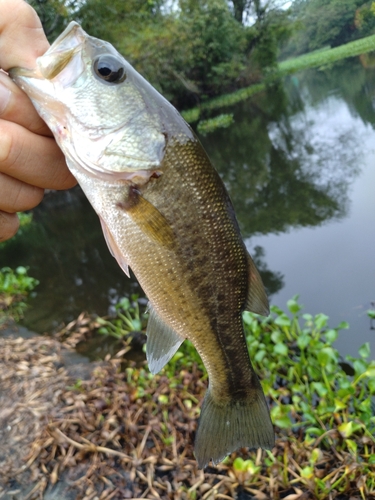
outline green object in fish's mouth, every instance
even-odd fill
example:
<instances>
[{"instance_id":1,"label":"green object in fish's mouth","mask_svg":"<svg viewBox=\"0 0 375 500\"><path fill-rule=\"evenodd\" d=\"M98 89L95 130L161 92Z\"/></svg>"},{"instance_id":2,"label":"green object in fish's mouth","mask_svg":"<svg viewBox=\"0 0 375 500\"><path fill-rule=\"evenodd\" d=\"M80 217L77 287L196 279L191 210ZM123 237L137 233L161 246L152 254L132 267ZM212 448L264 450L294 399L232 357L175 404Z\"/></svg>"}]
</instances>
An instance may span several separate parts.
<instances>
[{"instance_id":1,"label":"green object in fish's mouth","mask_svg":"<svg viewBox=\"0 0 375 500\"><path fill-rule=\"evenodd\" d=\"M274 447L274 433L266 400L249 358L242 321L242 312L247 310L264 315L269 314L268 302L260 276L242 240L232 204L222 182L194 133L178 113L110 44L87 35L78 24L72 22L43 56L39 58L35 69L13 68L11 77L29 96L39 113L51 129L66 158L67 163L98 215L108 247L124 272L128 274L130 266L149 299L150 305L146 352L150 370L154 374L162 369L186 338L191 341L200 354L209 375L209 386L202 406L195 444L195 453L199 467L205 467L211 459L215 464L239 447L270 448Z\"/></svg>"}]
</instances>

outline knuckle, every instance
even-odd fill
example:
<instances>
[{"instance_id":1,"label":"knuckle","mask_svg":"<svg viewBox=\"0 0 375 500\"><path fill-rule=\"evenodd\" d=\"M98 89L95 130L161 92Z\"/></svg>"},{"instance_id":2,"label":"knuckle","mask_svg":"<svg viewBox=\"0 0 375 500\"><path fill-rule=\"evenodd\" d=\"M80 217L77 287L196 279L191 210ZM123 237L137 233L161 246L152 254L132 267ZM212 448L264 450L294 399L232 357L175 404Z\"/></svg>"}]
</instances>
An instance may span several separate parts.
<instances>
[{"instance_id":1,"label":"knuckle","mask_svg":"<svg viewBox=\"0 0 375 500\"><path fill-rule=\"evenodd\" d=\"M19 228L19 220L16 214L8 214L0 211L0 242L9 239L14 236L17 232Z\"/></svg>"},{"instance_id":2,"label":"knuckle","mask_svg":"<svg viewBox=\"0 0 375 500\"><path fill-rule=\"evenodd\" d=\"M16 211L22 211L29 210L35 207L42 201L44 194L44 190L35 186L27 185L26 187L22 186L15 195L14 201L13 202L13 206L17 208Z\"/></svg>"},{"instance_id":3,"label":"knuckle","mask_svg":"<svg viewBox=\"0 0 375 500\"><path fill-rule=\"evenodd\" d=\"M4 164L8 162L11 155L13 144L13 137L9 127L5 121L1 121L0 124L0 164Z\"/></svg>"}]
</instances>

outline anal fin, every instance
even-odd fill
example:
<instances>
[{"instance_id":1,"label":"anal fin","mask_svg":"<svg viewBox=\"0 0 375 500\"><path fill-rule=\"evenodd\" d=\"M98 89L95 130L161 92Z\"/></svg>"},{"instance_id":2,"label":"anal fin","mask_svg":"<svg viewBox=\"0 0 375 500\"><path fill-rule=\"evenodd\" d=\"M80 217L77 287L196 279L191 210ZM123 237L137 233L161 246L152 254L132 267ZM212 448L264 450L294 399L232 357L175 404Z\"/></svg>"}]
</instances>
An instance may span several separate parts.
<instances>
[{"instance_id":1,"label":"anal fin","mask_svg":"<svg viewBox=\"0 0 375 500\"><path fill-rule=\"evenodd\" d=\"M250 255L248 253L248 271L249 275L248 294L245 306L245 310L259 314L264 316L268 316L270 312L269 307L269 303L262 280L260 275Z\"/></svg>"},{"instance_id":2,"label":"anal fin","mask_svg":"<svg viewBox=\"0 0 375 500\"><path fill-rule=\"evenodd\" d=\"M147 337L146 350L146 355L151 373L156 374L168 363L185 339L176 333L172 328L165 324L152 307L153 306L149 306L150 311L146 333Z\"/></svg>"}]
</instances>

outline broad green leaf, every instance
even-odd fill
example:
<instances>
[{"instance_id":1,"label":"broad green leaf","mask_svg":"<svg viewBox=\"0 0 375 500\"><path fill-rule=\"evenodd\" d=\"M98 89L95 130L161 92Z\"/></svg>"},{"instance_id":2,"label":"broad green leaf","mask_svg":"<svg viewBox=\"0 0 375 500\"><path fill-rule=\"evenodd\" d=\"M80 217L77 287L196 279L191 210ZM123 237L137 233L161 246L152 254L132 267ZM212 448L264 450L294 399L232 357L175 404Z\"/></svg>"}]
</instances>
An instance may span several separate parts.
<instances>
[{"instance_id":1,"label":"broad green leaf","mask_svg":"<svg viewBox=\"0 0 375 500\"><path fill-rule=\"evenodd\" d=\"M259 350L255 355L253 359L255 359L253 360L259 363L262 362L263 359L266 354L266 351L264 350Z\"/></svg>"},{"instance_id":2,"label":"broad green leaf","mask_svg":"<svg viewBox=\"0 0 375 500\"><path fill-rule=\"evenodd\" d=\"M311 314L307 313L306 313L302 315L303 319L304 319L308 322L312 321L313 317Z\"/></svg>"},{"instance_id":3,"label":"broad green leaf","mask_svg":"<svg viewBox=\"0 0 375 500\"><path fill-rule=\"evenodd\" d=\"M162 394L158 396L158 399L159 403L163 404L167 404L169 401L169 399L167 395L164 395Z\"/></svg>"},{"instance_id":4,"label":"broad green leaf","mask_svg":"<svg viewBox=\"0 0 375 500\"><path fill-rule=\"evenodd\" d=\"M328 316L322 313L318 314L317 314L314 319L314 322L317 328L320 330L324 327L325 327L329 318Z\"/></svg>"},{"instance_id":5,"label":"broad green leaf","mask_svg":"<svg viewBox=\"0 0 375 500\"><path fill-rule=\"evenodd\" d=\"M289 310L292 314L297 314L302 308L302 306L298 304L297 300L294 298L287 301L287 306Z\"/></svg>"},{"instance_id":6,"label":"broad green leaf","mask_svg":"<svg viewBox=\"0 0 375 500\"><path fill-rule=\"evenodd\" d=\"M318 353L317 358L319 363L323 366L325 366L331 362L337 360L337 351L330 347L323 347Z\"/></svg>"},{"instance_id":7,"label":"broad green leaf","mask_svg":"<svg viewBox=\"0 0 375 500\"><path fill-rule=\"evenodd\" d=\"M311 335L307 335L301 334L297 339L297 344L300 349L304 349L310 344L311 340L312 340Z\"/></svg>"},{"instance_id":8,"label":"broad green leaf","mask_svg":"<svg viewBox=\"0 0 375 500\"><path fill-rule=\"evenodd\" d=\"M291 321L289 317L284 313L280 315L275 319L275 323L276 325L284 327L282 326L290 327L291 325Z\"/></svg>"},{"instance_id":9,"label":"broad green leaf","mask_svg":"<svg viewBox=\"0 0 375 500\"><path fill-rule=\"evenodd\" d=\"M358 375L365 373L367 370L367 364L364 360L358 359L357 359L353 362L353 366L357 376Z\"/></svg>"},{"instance_id":10,"label":"broad green leaf","mask_svg":"<svg viewBox=\"0 0 375 500\"><path fill-rule=\"evenodd\" d=\"M236 457L234 461L233 462L233 468L237 471L244 471L245 469L245 461L240 457Z\"/></svg>"},{"instance_id":11,"label":"broad green leaf","mask_svg":"<svg viewBox=\"0 0 375 500\"><path fill-rule=\"evenodd\" d=\"M305 467L301 470L301 475L303 478L310 479L314 476L314 468L309 466Z\"/></svg>"},{"instance_id":12,"label":"broad green leaf","mask_svg":"<svg viewBox=\"0 0 375 500\"><path fill-rule=\"evenodd\" d=\"M345 438L345 439L350 437L354 431L353 426L353 422L351 421L341 424L338 428L338 430L343 438Z\"/></svg>"},{"instance_id":13,"label":"broad green leaf","mask_svg":"<svg viewBox=\"0 0 375 500\"><path fill-rule=\"evenodd\" d=\"M334 329L330 329L324 334L326 339L328 343L332 343L336 340L338 336L338 332Z\"/></svg>"},{"instance_id":14,"label":"broad green leaf","mask_svg":"<svg viewBox=\"0 0 375 500\"><path fill-rule=\"evenodd\" d=\"M272 332L271 337L272 340L275 344L279 342L283 337L282 333L279 331L277 330Z\"/></svg>"},{"instance_id":15,"label":"broad green leaf","mask_svg":"<svg viewBox=\"0 0 375 500\"><path fill-rule=\"evenodd\" d=\"M369 357L371 353L370 346L369 342L364 343L359 349L359 353L362 358L367 358Z\"/></svg>"},{"instance_id":16,"label":"broad green leaf","mask_svg":"<svg viewBox=\"0 0 375 500\"><path fill-rule=\"evenodd\" d=\"M335 412L338 412L339 410L346 409L347 405L348 404L344 402L340 399L335 398L334 400L335 406Z\"/></svg>"},{"instance_id":17,"label":"broad green leaf","mask_svg":"<svg viewBox=\"0 0 375 500\"><path fill-rule=\"evenodd\" d=\"M274 348L274 352L281 355L286 356L288 353L288 349L287 345L284 344L280 342L276 344Z\"/></svg>"},{"instance_id":18,"label":"broad green leaf","mask_svg":"<svg viewBox=\"0 0 375 500\"><path fill-rule=\"evenodd\" d=\"M323 434L324 430L322 428L314 427L310 427L306 429L306 433L310 435L319 436L321 436Z\"/></svg>"},{"instance_id":19,"label":"broad green leaf","mask_svg":"<svg viewBox=\"0 0 375 500\"><path fill-rule=\"evenodd\" d=\"M345 321L343 321L337 326L337 330L348 329L349 329L349 323Z\"/></svg>"},{"instance_id":20,"label":"broad green leaf","mask_svg":"<svg viewBox=\"0 0 375 500\"><path fill-rule=\"evenodd\" d=\"M311 453L310 460L309 460L311 465L314 465L322 456L323 455L321 450L318 448L314 448Z\"/></svg>"},{"instance_id":21,"label":"broad green leaf","mask_svg":"<svg viewBox=\"0 0 375 500\"><path fill-rule=\"evenodd\" d=\"M275 419L274 422L275 425L281 428L286 428L284 429L290 428L292 427L292 423L289 417L285 415L285 416L280 417Z\"/></svg>"},{"instance_id":22,"label":"broad green leaf","mask_svg":"<svg viewBox=\"0 0 375 500\"><path fill-rule=\"evenodd\" d=\"M327 387L323 384L325 383L317 382L313 382L311 385L316 391L320 397L325 397L328 391Z\"/></svg>"}]
</instances>

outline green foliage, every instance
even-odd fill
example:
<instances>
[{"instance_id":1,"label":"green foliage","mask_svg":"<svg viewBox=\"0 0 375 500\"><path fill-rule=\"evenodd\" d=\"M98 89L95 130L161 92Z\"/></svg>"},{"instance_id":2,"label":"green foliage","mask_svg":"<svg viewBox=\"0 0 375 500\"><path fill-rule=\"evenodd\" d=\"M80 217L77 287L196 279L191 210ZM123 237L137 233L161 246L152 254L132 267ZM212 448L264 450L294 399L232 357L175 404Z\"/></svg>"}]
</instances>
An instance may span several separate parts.
<instances>
[{"instance_id":1,"label":"green foliage","mask_svg":"<svg viewBox=\"0 0 375 500\"><path fill-rule=\"evenodd\" d=\"M275 425L281 429L303 435L307 443L314 441L318 437L322 437L323 446L332 446L332 434L326 432L332 429L338 429L334 439L336 449L348 450L353 445L345 441L349 438L371 436L375 429L372 399L375 395L375 361L370 360L370 347L367 342L359 350L359 358L347 356L347 361L351 363L354 375L348 375L344 370L341 357L333 345L340 331L349 327L346 322L342 322L335 328L328 327L328 316L321 313L314 316L307 314L301 314L302 308L296 296L287 302L289 315L274 305L270 317L262 319L257 315L248 312L244 313L245 332L251 359L256 370L260 375L265 393L272 398L271 413ZM145 321L145 314L140 314L137 302L122 299L117 308L118 313L116 319L102 321L107 326L99 332L113 335L113 331L117 330L116 337L120 337L129 331L141 329L141 319ZM187 340L164 369L168 376L173 377L182 370L197 365L200 370L204 370L203 363L191 343Z\"/></svg>"},{"instance_id":2,"label":"green foliage","mask_svg":"<svg viewBox=\"0 0 375 500\"><path fill-rule=\"evenodd\" d=\"M63 30L67 23L71 18L72 14L79 4L79 0L69 0L65 1L57 0L27 0L36 11L41 20L46 35L50 42L53 42Z\"/></svg>"},{"instance_id":3,"label":"green foliage","mask_svg":"<svg viewBox=\"0 0 375 500\"><path fill-rule=\"evenodd\" d=\"M354 22L356 28L361 35L362 36L366 36L374 32L375 28L375 2L368 2L356 10Z\"/></svg>"},{"instance_id":4,"label":"green foliage","mask_svg":"<svg viewBox=\"0 0 375 500\"><path fill-rule=\"evenodd\" d=\"M328 328L328 317L321 313L314 317L309 314L301 314L301 307L296 297L287 302L291 317L276 307L272 307L273 317L260 320L258 316L245 312L244 316L249 352L255 367L263 380L262 384L266 394L270 395L272 399L271 415L276 426L288 435L299 434L308 445L319 439L321 448L328 449L333 445L336 450L349 452L356 457L357 453L363 452L363 443L368 438L374 442L375 420L372 400L375 395L375 361L370 360L370 348L368 342L359 349L359 358L347 357L353 368L353 375L349 375L345 372L338 352L332 345L341 329L349 327L344 321L336 328Z\"/></svg>"},{"instance_id":5,"label":"green foliage","mask_svg":"<svg viewBox=\"0 0 375 500\"><path fill-rule=\"evenodd\" d=\"M292 73L309 68L320 67L331 64L344 58L356 56L375 50L375 34L367 37L348 43L339 47L312 52L295 58L282 61L279 65L279 72L283 75Z\"/></svg>"},{"instance_id":6,"label":"green foliage","mask_svg":"<svg viewBox=\"0 0 375 500\"><path fill-rule=\"evenodd\" d=\"M8 267L0 268L0 324L11 318L17 321L23 317L23 314L27 306L26 300L29 295L39 283L37 280L29 276L25 267L20 266L13 270Z\"/></svg>"},{"instance_id":7,"label":"green foliage","mask_svg":"<svg viewBox=\"0 0 375 500\"><path fill-rule=\"evenodd\" d=\"M161 2L155 6L156 2L131 2L87 0L77 14L84 28L92 35L108 40L115 45L146 79L159 89L167 98L181 107L207 95L215 95L231 87L244 67L247 40L246 29L233 18L225 0L205 0L198 2L181 0L177 11L169 12L167 8L161 9Z\"/></svg>"},{"instance_id":8,"label":"green foliage","mask_svg":"<svg viewBox=\"0 0 375 500\"><path fill-rule=\"evenodd\" d=\"M284 76L300 71L311 68L320 67L325 67L343 59L356 56L370 52L375 51L375 34L334 48L327 48L319 50L280 62L277 67L267 74L263 83L258 83L235 91L229 94L224 94L201 103L199 106L183 111L182 114L185 120L190 123L197 122L202 114L212 113L214 110L233 105L246 100L259 93L265 90L271 82L279 79ZM210 132L216 128L210 126L212 120L207 120L209 126L203 125L205 133Z\"/></svg>"},{"instance_id":9,"label":"green foliage","mask_svg":"<svg viewBox=\"0 0 375 500\"><path fill-rule=\"evenodd\" d=\"M90 34L107 40L114 44L136 68L147 79L178 107L183 108L205 99L239 87L259 79L263 67L275 66L279 41L287 36L289 23L287 14L284 10L267 8L255 9L256 21L252 26L245 26L236 20L226 0L179 0L177 9L171 10L165 1L153 2L86 0L74 15Z\"/></svg>"},{"instance_id":10,"label":"green foliage","mask_svg":"<svg viewBox=\"0 0 375 500\"><path fill-rule=\"evenodd\" d=\"M230 468L240 484L250 486L252 482L259 482L259 474L268 477L275 474L285 488L297 483L312 493L314 497L321 500L329 498L332 493L337 494L347 492L360 477L359 489L364 495L374 490L375 438L374 398L375 394L375 361L371 359L369 343L360 346L358 358L347 356L347 360L352 366L351 374L347 373L348 363L344 363L333 345L341 330L349 327L345 321L332 329L328 324L328 316L321 313L314 316L303 313L297 295L287 302L288 313L274 306L270 317L262 318L246 311L243 316L250 357L257 372L260 376L265 393L270 400L271 414L275 427L277 439L276 448L261 461L259 454L247 454L245 459L238 453ZM158 387L158 379L168 375L170 391L158 395L157 404L170 407L173 394L178 391L180 401L189 413L197 415L197 398L186 388L192 377L199 377L195 385L197 391L203 389L201 382L207 378L203 364L192 344L186 341L160 374L154 376L144 368L130 367L126 369L128 383L134 388L136 398L151 398L154 386ZM171 444L167 428L162 438L165 444ZM333 468L331 460L336 461L338 456L342 465ZM290 474L290 459L296 471ZM301 463L296 465L296 457L300 457Z\"/></svg>"},{"instance_id":11,"label":"green foliage","mask_svg":"<svg viewBox=\"0 0 375 500\"><path fill-rule=\"evenodd\" d=\"M322 48L325 46L335 47L364 36L374 33L375 25L375 17L371 9L371 2L360 0L300 0L294 2L292 6L292 13L296 21L296 32L289 42L285 50L288 53L298 54Z\"/></svg>"}]
</instances>

